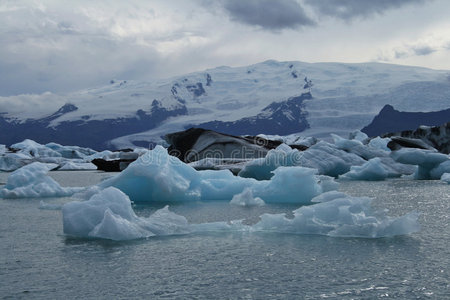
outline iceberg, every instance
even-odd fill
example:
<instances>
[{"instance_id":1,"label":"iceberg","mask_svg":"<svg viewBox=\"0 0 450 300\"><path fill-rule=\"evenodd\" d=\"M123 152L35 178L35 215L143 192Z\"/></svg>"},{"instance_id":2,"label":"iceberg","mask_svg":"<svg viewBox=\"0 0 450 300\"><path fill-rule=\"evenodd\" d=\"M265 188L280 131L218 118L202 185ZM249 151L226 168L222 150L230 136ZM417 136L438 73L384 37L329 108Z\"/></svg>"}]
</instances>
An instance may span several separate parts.
<instances>
[{"instance_id":1,"label":"iceberg","mask_svg":"<svg viewBox=\"0 0 450 300\"><path fill-rule=\"evenodd\" d=\"M4 187L0 191L0 198L31 198L54 197L62 197L69 196L84 188L62 188L57 182L47 175L48 171L57 167L57 164L46 164L38 162L34 162L19 169L10 174Z\"/></svg>"},{"instance_id":2,"label":"iceberg","mask_svg":"<svg viewBox=\"0 0 450 300\"><path fill-rule=\"evenodd\" d=\"M353 197L335 194L323 194L321 199L313 200L313 202L320 201L320 203L309 206L303 206L293 212L295 218L288 218L283 214L265 214L261 216L261 221L251 227L252 231L273 232L299 234L312 234L339 237L378 238L410 234L420 230L420 226L418 222L418 214L413 212L400 217L391 217L387 216L382 212L374 212L371 208L371 198L363 197Z\"/></svg>"},{"instance_id":3,"label":"iceberg","mask_svg":"<svg viewBox=\"0 0 450 300\"><path fill-rule=\"evenodd\" d=\"M366 154L365 156L371 158L383 154L381 150L374 149L370 150L359 141L355 140L346 140L339 137L338 142L339 146L321 141L302 152L283 144L275 149L269 151L266 157L253 160L247 163L238 175L242 177L253 178L260 180L269 179L273 176L272 171L281 166L300 166L310 168L317 169L319 174L336 177L349 171L351 166L364 164L367 161L361 157L359 152L356 154L348 151L349 145L355 146L356 145L360 146L365 151L359 151Z\"/></svg>"},{"instance_id":4,"label":"iceberg","mask_svg":"<svg viewBox=\"0 0 450 300\"><path fill-rule=\"evenodd\" d=\"M345 139L335 134L331 134L337 149L343 150L346 152L355 154L364 159L368 160L372 158L378 157L387 156L388 152L375 148L365 145L359 140L354 139L352 140Z\"/></svg>"},{"instance_id":5,"label":"iceberg","mask_svg":"<svg viewBox=\"0 0 450 300\"><path fill-rule=\"evenodd\" d=\"M91 163L82 162L66 161L68 162L64 163L63 164L58 170L64 171L73 170L97 170L97 166Z\"/></svg>"},{"instance_id":6,"label":"iceberg","mask_svg":"<svg viewBox=\"0 0 450 300\"><path fill-rule=\"evenodd\" d=\"M432 150L415 149L409 148L402 148L402 149L395 151L391 153L392 158L396 161L404 164L417 165L418 167L416 173L414 174L414 178L420 180L425 180L430 179L439 180L443 173L450 171L449 155L438 153Z\"/></svg>"},{"instance_id":7,"label":"iceberg","mask_svg":"<svg viewBox=\"0 0 450 300\"><path fill-rule=\"evenodd\" d=\"M189 224L186 218L169 211L168 206L157 211L147 218L137 216L133 211L129 197L116 188L110 187L91 197L88 201L66 203L62 208L64 233L69 236L107 239L120 241L146 238L154 236L169 235L175 235L216 231L269 232L299 234L314 234L338 237L349 237L376 238L410 234L419 230L418 215L413 212L400 217L388 217L382 212L373 212L370 206L371 198L364 198L350 197L343 193L331 192L323 194L313 201L319 203L314 205L301 207L293 212L295 218L288 218L283 214L265 214L261 216L261 221L253 225L246 225L239 221Z\"/></svg>"},{"instance_id":8,"label":"iceberg","mask_svg":"<svg viewBox=\"0 0 450 300\"><path fill-rule=\"evenodd\" d=\"M169 155L166 149L159 145L152 150L148 152L132 163L121 173L99 184L99 188L103 189L112 186L117 188L129 196L133 202L175 202L221 200L230 201L235 195L243 192L245 188L250 188L254 196L262 199L267 203L291 203L308 204L312 198L323 192L322 183L315 169L300 167L280 167L273 171L273 177L269 180L259 181L255 179L235 176L228 170L215 171L211 170L198 171L174 157ZM333 185L327 182L327 188L333 188Z\"/></svg>"},{"instance_id":9,"label":"iceberg","mask_svg":"<svg viewBox=\"0 0 450 300\"><path fill-rule=\"evenodd\" d=\"M376 181L383 180L389 177L389 173L386 169L381 162L380 158L375 158L371 159L361 166L352 166L350 171L344 174L339 176L339 179L352 180L359 180Z\"/></svg>"},{"instance_id":10,"label":"iceberg","mask_svg":"<svg viewBox=\"0 0 450 300\"><path fill-rule=\"evenodd\" d=\"M373 148L376 149L382 150L387 152L391 152L391 148L390 150L388 146L387 147L388 143L392 140L390 138L386 138L376 137L369 141L368 146Z\"/></svg>"},{"instance_id":11,"label":"iceberg","mask_svg":"<svg viewBox=\"0 0 450 300\"><path fill-rule=\"evenodd\" d=\"M265 205L265 203L262 199L258 197L254 197L252 192L251 189L247 188L242 193L234 195L230 203L231 204L235 205L248 207L253 206L261 206Z\"/></svg>"},{"instance_id":12,"label":"iceberg","mask_svg":"<svg viewBox=\"0 0 450 300\"><path fill-rule=\"evenodd\" d=\"M430 174L431 178L435 179L439 179L440 178L446 173L450 173L450 159L448 159L448 160L441 163L436 167L432 169L431 168Z\"/></svg>"},{"instance_id":13,"label":"iceberg","mask_svg":"<svg viewBox=\"0 0 450 300\"><path fill-rule=\"evenodd\" d=\"M96 153L96 151L89 148L85 148L77 146L65 146L55 143L52 142L45 145L45 147L57 152L64 158L71 159L80 159L92 155Z\"/></svg>"},{"instance_id":14,"label":"iceberg","mask_svg":"<svg viewBox=\"0 0 450 300\"><path fill-rule=\"evenodd\" d=\"M334 145L324 141L320 141L305 151L302 151L297 165L317 169L320 174L335 177L348 172L352 166L362 165L367 161L353 153L349 153L343 150L339 149Z\"/></svg>"},{"instance_id":15,"label":"iceberg","mask_svg":"<svg viewBox=\"0 0 450 300\"><path fill-rule=\"evenodd\" d=\"M87 201L74 201L66 204L62 207L63 221L63 230L66 235L80 237L109 239L118 241L145 238L158 235L166 235L185 234L190 232L187 220L183 217L175 214L169 211L167 206L157 211L148 218L139 218L133 211L129 197L116 188L111 187L105 189L99 193L94 195Z\"/></svg>"},{"instance_id":16,"label":"iceberg","mask_svg":"<svg viewBox=\"0 0 450 300\"><path fill-rule=\"evenodd\" d=\"M450 184L450 173L445 173L441 176L441 180Z\"/></svg>"},{"instance_id":17,"label":"iceberg","mask_svg":"<svg viewBox=\"0 0 450 300\"><path fill-rule=\"evenodd\" d=\"M24 166L32 161L32 158L22 153L7 153L5 154L0 156L0 171L2 171L9 172L14 171Z\"/></svg>"},{"instance_id":18,"label":"iceberg","mask_svg":"<svg viewBox=\"0 0 450 300\"><path fill-rule=\"evenodd\" d=\"M23 153L31 157L39 158L40 157L51 158L49 157L58 158L62 157L62 155L56 151L53 150L32 140L27 139L23 141L22 142L11 145L11 149L16 149L19 153Z\"/></svg>"},{"instance_id":19,"label":"iceberg","mask_svg":"<svg viewBox=\"0 0 450 300\"><path fill-rule=\"evenodd\" d=\"M268 180L274 175L273 172L275 169L281 166L297 166L301 155L301 152L296 149L292 149L287 144L282 144L275 149L270 150L265 157L252 160L250 162L246 163L242 170L238 174L238 176L249 178L253 178L259 180Z\"/></svg>"}]
</instances>

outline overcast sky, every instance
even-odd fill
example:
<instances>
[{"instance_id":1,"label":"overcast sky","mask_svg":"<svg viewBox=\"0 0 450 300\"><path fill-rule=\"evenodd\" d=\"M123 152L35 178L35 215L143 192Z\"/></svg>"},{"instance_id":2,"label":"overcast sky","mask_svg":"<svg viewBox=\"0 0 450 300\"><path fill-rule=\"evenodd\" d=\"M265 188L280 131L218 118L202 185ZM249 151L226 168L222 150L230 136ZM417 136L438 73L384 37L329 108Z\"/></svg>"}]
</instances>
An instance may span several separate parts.
<instances>
[{"instance_id":1,"label":"overcast sky","mask_svg":"<svg viewBox=\"0 0 450 300\"><path fill-rule=\"evenodd\" d=\"M437 69L450 69L450 1L446 0L202 0L93 1L89 0L66 1L54 0L42 1L0 0L0 96L45 92L62 93L84 88L105 84L111 79L130 79L147 80L167 77L224 65L233 66L243 66L271 59L282 61L295 60L310 62L366 62L371 61L422 66Z\"/></svg>"}]
</instances>

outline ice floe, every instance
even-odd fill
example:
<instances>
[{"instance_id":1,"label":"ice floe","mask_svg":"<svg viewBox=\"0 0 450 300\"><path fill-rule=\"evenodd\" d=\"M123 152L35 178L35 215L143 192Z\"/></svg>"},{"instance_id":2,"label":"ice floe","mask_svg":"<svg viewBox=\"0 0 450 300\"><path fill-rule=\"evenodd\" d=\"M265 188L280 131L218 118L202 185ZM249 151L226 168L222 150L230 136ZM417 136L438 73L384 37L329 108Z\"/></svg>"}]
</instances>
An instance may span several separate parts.
<instances>
[{"instance_id":1,"label":"ice floe","mask_svg":"<svg viewBox=\"0 0 450 300\"><path fill-rule=\"evenodd\" d=\"M190 229L187 220L183 217L170 212L167 207L159 210L147 218L139 218L133 211L129 197L119 190L115 188L110 187L91 197L90 200L80 202L76 201L65 204L62 209L63 219L63 229L65 234L73 236L109 239L114 240L127 240L143 238L158 235L169 235L190 233Z\"/></svg>"},{"instance_id":2,"label":"ice floe","mask_svg":"<svg viewBox=\"0 0 450 300\"><path fill-rule=\"evenodd\" d=\"M15 171L9 175L5 186L0 191L0 198L32 198L55 197L62 197L69 196L83 189L81 188L62 188L57 182L47 175L48 171L57 167L57 164L46 164L38 162L34 162Z\"/></svg>"},{"instance_id":3,"label":"ice floe","mask_svg":"<svg viewBox=\"0 0 450 300\"><path fill-rule=\"evenodd\" d=\"M407 148L404 148L399 150L391 152L391 156L398 162L404 164L417 165L418 167L416 172L413 177L416 179L433 179L437 180L440 179L443 173L450 172L449 156L432 150L428 150Z\"/></svg>"},{"instance_id":4,"label":"ice floe","mask_svg":"<svg viewBox=\"0 0 450 300\"><path fill-rule=\"evenodd\" d=\"M298 234L312 234L342 237L378 238L409 234L419 230L418 215L413 212L400 217L388 217L382 212L376 212L372 211L370 198L360 198L348 196L342 193L330 192L322 195L314 201L320 203L309 206L303 206L293 212L294 218L288 218L283 214L265 214L261 216L261 221L253 225L244 225L241 221L189 224L186 218L169 211L168 207L159 210L147 218L137 216L133 211L129 197L116 188L109 187L85 201L80 202L76 201L65 204L62 209L63 219L63 230L66 235L88 238L98 238L116 240L128 240L145 238L153 236L170 235L219 231L272 232Z\"/></svg>"},{"instance_id":5,"label":"ice floe","mask_svg":"<svg viewBox=\"0 0 450 300\"><path fill-rule=\"evenodd\" d=\"M441 176L441 180L450 184L450 173L445 173Z\"/></svg>"},{"instance_id":6,"label":"ice floe","mask_svg":"<svg viewBox=\"0 0 450 300\"><path fill-rule=\"evenodd\" d=\"M369 160L361 166L352 166L350 171L344 174L339 176L340 179L353 180L360 180L375 181L382 180L386 179L389 175L389 173L386 169L381 162L380 158L377 157Z\"/></svg>"},{"instance_id":7,"label":"ice floe","mask_svg":"<svg viewBox=\"0 0 450 300\"><path fill-rule=\"evenodd\" d=\"M293 212L294 218L288 218L283 214L265 214L261 216L261 221L251 227L253 231L262 231L286 233L299 234L311 234L324 235L338 237L351 237L372 238L389 237L399 235L411 234L420 230L420 226L418 222L418 214L414 212L398 217L391 217L387 216L382 212L372 211L371 204L372 199L365 197L346 197L333 194L334 199L309 206L303 206Z\"/></svg>"}]
</instances>

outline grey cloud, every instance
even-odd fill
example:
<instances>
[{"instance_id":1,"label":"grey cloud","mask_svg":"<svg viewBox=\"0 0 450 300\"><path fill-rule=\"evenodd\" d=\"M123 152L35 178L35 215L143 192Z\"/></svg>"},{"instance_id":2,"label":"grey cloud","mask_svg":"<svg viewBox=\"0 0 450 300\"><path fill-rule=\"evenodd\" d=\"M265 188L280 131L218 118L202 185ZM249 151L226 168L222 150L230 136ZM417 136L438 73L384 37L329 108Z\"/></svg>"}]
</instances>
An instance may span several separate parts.
<instances>
[{"instance_id":1,"label":"grey cloud","mask_svg":"<svg viewBox=\"0 0 450 300\"><path fill-rule=\"evenodd\" d=\"M309 5L320 14L340 18L346 20L351 20L357 18L364 18L383 13L388 10L398 8L410 4L420 4L425 2L428 0L371 0L367 1L361 0L305 0L305 3Z\"/></svg>"},{"instance_id":2,"label":"grey cloud","mask_svg":"<svg viewBox=\"0 0 450 300\"><path fill-rule=\"evenodd\" d=\"M300 4L294 0L281 0L277 1L269 0L227 0L223 2L223 6L229 14L232 20L249 25L258 26L264 29L271 30L293 29L305 26L311 26L315 25L315 22L307 16L304 10Z\"/></svg>"},{"instance_id":3,"label":"grey cloud","mask_svg":"<svg viewBox=\"0 0 450 300\"><path fill-rule=\"evenodd\" d=\"M413 51L415 55L423 56L431 54L437 51L437 50L429 46L416 46L418 47L413 47L412 50Z\"/></svg>"}]
</instances>

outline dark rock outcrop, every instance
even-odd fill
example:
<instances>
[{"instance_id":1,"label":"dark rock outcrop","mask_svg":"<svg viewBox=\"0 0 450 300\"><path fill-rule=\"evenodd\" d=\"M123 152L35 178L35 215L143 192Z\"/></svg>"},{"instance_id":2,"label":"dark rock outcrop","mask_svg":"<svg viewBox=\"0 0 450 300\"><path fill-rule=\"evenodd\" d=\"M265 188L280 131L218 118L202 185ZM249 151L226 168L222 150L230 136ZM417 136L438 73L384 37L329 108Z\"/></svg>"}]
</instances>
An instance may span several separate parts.
<instances>
[{"instance_id":1,"label":"dark rock outcrop","mask_svg":"<svg viewBox=\"0 0 450 300\"><path fill-rule=\"evenodd\" d=\"M408 130L414 130L422 125L431 126L438 126L450 121L450 109L433 112L401 112L396 110L390 105L385 105L379 113L368 126L364 127L361 131L365 133L370 137L380 136L381 135L394 132L400 132Z\"/></svg>"},{"instance_id":2,"label":"dark rock outcrop","mask_svg":"<svg viewBox=\"0 0 450 300\"><path fill-rule=\"evenodd\" d=\"M0 113L0 143L9 145L16 143L26 139L31 139L39 143L44 144L51 142L67 145L77 145L83 147L88 147L96 150L111 149L109 141L115 138L122 136L140 132L154 128L169 117L187 114L187 110L185 106L181 104L176 108L169 110L161 106L161 103L157 100L153 100L148 111L140 110L136 111L134 116L113 119L95 120L90 120L88 116L78 120L61 122L55 126L50 126L50 122L65 114L77 110L77 107L71 104L67 104L62 107L56 112L42 119L30 119L23 122L19 122L8 118Z\"/></svg>"},{"instance_id":3,"label":"dark rock outcrop","mask_svg":"<svg viewBox=\"0 0 450 300\"><path fill-rule=\"evenodd\" d=\"M234 135L256 135L261 133L268 134L286 135L303 131L310 127L306 119L307 113L304 109L304 100L312 99L312 94L308 92L295 97L292 97L285 101L281 102L273 102L262 110L262 112L255 116L249 117L234 121L227 122L221 121L213 121L199 124L198 127Z\"/></svg>"},{"instance_id":4,"label":"dark rock outcrop","mask_svg":"<svg viewBox=\"0 0 450 300\"><path fill-rule=\"evenodd\" d=\"M396 133L390 133L381 136L384 137L389 137L392 141L388 143L388 147L392 150L397 150L402 147L409 147L423 149L430 149L431 147L437 150L442 153L446 154L450 154L450 121L440 126L435 126L431 127L427 126L422 126L415 130L408 130Z\"/></svg>"}]
</instances>

